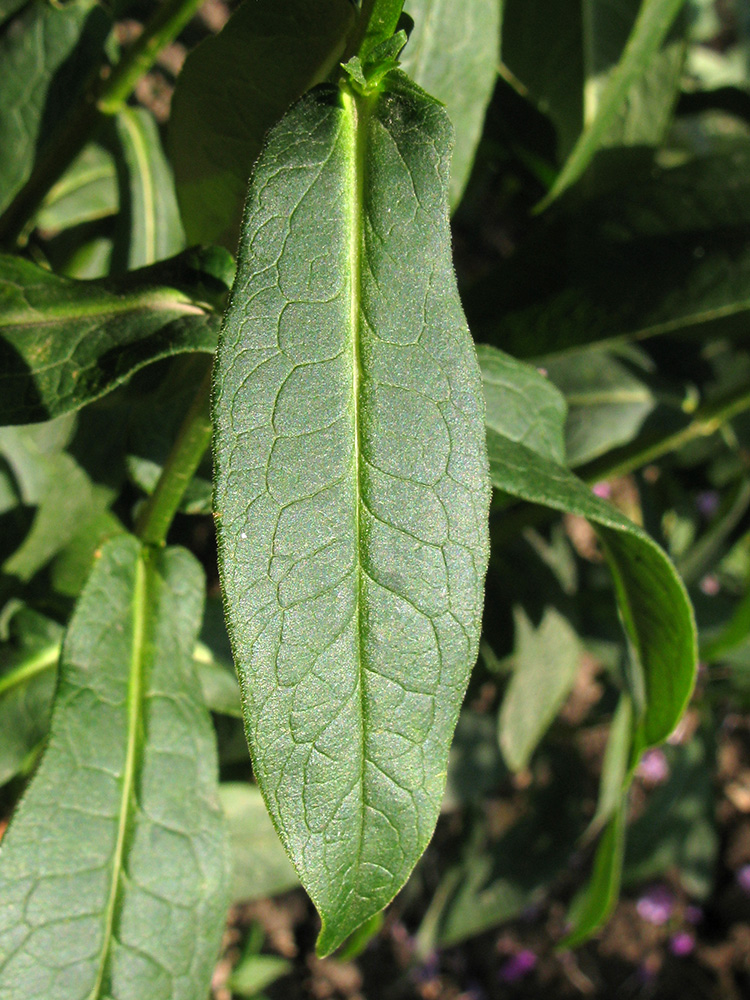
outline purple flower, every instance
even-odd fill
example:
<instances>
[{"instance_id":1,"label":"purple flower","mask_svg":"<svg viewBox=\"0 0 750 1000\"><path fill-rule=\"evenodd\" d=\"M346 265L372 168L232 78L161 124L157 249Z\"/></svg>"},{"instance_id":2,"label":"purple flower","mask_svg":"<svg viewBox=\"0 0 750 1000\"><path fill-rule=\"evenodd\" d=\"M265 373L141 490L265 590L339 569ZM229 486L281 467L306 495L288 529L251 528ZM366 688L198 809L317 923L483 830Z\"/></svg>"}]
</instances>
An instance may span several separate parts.
<instances>
[{"instance_id":1,"label":"purple flower","mask_svg":"<svg viewBox=\"0 0 750 1000\"><path fill-rule=\"evenodd\" d=\"M715 490L706 490L697 494L695 500L696 508L703 517L710 520L717 512L719 505L719 493Z\"/></svg>"},{"instance_id":2,"label":"purple flower","mask_svg":"<svg viewBox=\"0 0 750 1000\"><path fill-rule=\"evenodd\" d=\"M737 883L744 892L750 895L750 864L746 864L737 871L736 876Z\"/></svg>"},{"instance_id":3,"label":"purple flower","mask_svg":"<svg viewBox=\"0 0 750 1000\"><path fill-rule=\"evenodd\" d=\"M669 943L670 950L672 954L678 957L685 957L693 952L695 945L695 939L692 933L685 931L680 931L672 936Z\"/></svg>"},{"instance_id":4,"label":"purple flower","mask_svg":"<svg viewBox=\"0 0 750 1000\"><path fill-rule=\"evenodd\" d=\"M534 969L537 963L537 957L535 953L528 949L522 949L504 963L499 972L499 976L502 981L509 983L517 981Z\"/></svg>"},{"instance_id":5,"label":"purple flower","mask_svg":"<svg viewBox=\"0 0 750 1000\"><path fill-rule=\"evenodd\" d=\"M664 886L655 886L638 899L636 906L637 912L642 919L657 926L664 925L671 917L674 907L674 898L671 892Z\"/></svg>"},{"instance_id":6,"label":"purple flower","mask_svg":"<svg viewBox=\"0 0 750 1000\"><path fill-rule=\"evenodd\" d=\"M637 770L637 774L647 782L654 785L663 783L669 777L670 769L664 752L658 748L653 748L644 753L639 763Z\"/></svg>"},{"instance_id":7,"label":"purple flower","mask_svg":"<svg viewBox=\"0 0 750 1000\"><path fill-rule=\"evenodd\" d=\"M610 499L612 492L612 488L609 482L604 481L595 484L592 488L592 492L597 496L604 499Z\"/></svg>"}]
</instances>

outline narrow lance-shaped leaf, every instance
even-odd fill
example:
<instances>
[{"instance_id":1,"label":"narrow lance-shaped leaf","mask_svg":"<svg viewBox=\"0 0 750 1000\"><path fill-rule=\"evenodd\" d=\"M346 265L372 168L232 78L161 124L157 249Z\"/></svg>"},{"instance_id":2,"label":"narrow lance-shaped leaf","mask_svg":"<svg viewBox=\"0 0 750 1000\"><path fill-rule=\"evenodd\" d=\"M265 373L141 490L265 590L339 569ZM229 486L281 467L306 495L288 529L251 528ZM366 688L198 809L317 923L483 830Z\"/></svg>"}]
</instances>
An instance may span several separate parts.
<instances>
[{"instance_id":1,"label":"narrow lance-shaped leaf","mask_svg":"<svg viewBox=\"0 0 750 1000\"><path fill-rule=\"evenodd\" d=\"M447 197L451 129L444 110L396 71L385 78L380 92L366 97L327 86L309 93L271 133L250 185L235 283L217 355L215 405L216 507L224 594L256 775L279 834L324 921L318 949L325 955L395 896L432 836L443 790L449 744L478 644L487 553L488 488L480 377L451 266Z\"/></svg>"},{"instance_id":2,"label":"narrow lance-shaped leaf","mask_svg":"<svg viewBox=\"0 0 750 1000\"><path fill-rule=\"evenodd\" d=\"M4 838L0 858L0 951L2 1000L97 1000L116 996L176 1000L205 1000L224 922L228 860L227 843L217 793L214 736L190 663L201 614L204 583L201 568L184 549L145 554L137 540L127 535L106 544L74 614L64 643L49 745L37 773Z\"/></svg>"},{"instance_id":3,"label":"narrow lance-shaped leaf","mask_svg":"<svg viewBox=\"0 0 750 1000\"><path fill-rule=\"evenodd\" d=\"M213 352L218 334L219 318L212 310L221 305L232 277L233 263L226 252L213 248L186 252L172 260L113 279L79 281L63 278L16 256L0 254L0 424L20 424L47 419L78 409L117 387L144 365L172 354L194 351Z\"/></svg>"}]
</instances>

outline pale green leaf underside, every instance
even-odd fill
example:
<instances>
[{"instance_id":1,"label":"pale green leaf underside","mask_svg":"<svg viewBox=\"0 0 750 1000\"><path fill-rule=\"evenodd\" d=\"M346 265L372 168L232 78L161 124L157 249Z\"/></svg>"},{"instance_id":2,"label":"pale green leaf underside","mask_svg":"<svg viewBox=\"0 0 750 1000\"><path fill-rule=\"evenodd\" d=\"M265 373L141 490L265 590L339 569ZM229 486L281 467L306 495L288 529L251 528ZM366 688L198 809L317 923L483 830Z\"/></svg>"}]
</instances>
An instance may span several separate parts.
<instances>
[{"instance_id":1,"label":"pale green leaf underside","mask_svg":"<svg viewBox=\"0 0 750 1000\"><path fill-rule=\"evenodd\" d=\"M249 189L236 280L217 356L215 406L216 506L224 593L255 770L274 823L324 922L318 950L328 953L361 923L388 903L403 884L433 832L443 791L449 744L478 644L487 544L488 487L480 377L452 271L446 197L452 132L444 110L396 72L377 96L361 99L325 86L305 96L270 134Z\"/></svg>"},{"instance_id":2,"label":"pale green leaf underside","mask_svg":"<svg viewBox=\"0 0 750 1000\"><path fill-rule=\"evenodd\" d=\"M130 535L106 543L75 611L64 643L50 738L42 763L4 838L0 858L0 999L5 1000L95 1000L114 997L156 1000L205 1000L223 926L228 862L223 820L218 805L213 732L192 670L191 656L201 615L204 582L201 568L185 550L170 549L148 557Z\"/></svg>"}]
</instances>

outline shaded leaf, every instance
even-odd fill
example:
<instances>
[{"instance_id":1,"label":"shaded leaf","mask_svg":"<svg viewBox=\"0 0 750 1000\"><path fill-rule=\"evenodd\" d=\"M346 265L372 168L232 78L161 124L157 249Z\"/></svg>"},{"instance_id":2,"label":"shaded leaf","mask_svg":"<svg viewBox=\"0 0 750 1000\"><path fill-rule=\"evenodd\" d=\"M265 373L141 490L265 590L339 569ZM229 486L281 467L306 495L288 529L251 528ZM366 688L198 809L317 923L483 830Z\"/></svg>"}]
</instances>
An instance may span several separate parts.
<instances>
[{"instance_id":1,"label":"shaded leaf","mask_svg":"<svg viewBox=\"0 0 750 1000\"><path fill-rule=\"evenodd\" d=\"M394 897L423 851L438 817L450 740L478 645L487 550L487 482L480 375L456 290L450 252L446 194L451 129L444 110L397 72L386 77L382 92L363 97L321 86L297 103L270 135L249 189L237 275L217 355L214 407L217 511L222 581L254 768L278 831L324 921L318 949L326 955Z\"/></svg>"},{"instance_id":2,"label":"shaded leaf","mask_svg":"<svg viewBox=\"0 0 750 1000\"><path fill-rule=\"evenodd\" d=\"M205 251L191 250L171 260L115 279L81 282L59 277L18 256L0 255L0 423L29 423L76 410L120 385L141 367L163 357L190 351L212 352L215 346L220 318L212 309L221 308L231 274L231 263L224 251L213 248Z\"/></svg>"},{"instance_id":3,"label":"shaded leaf","mask_svg":"<svg viewBox=\"0 0 750 1000\"><path fill-rule=\"evenodd\" d=\"M511 440L524 444L540 454L560 463L565 463L564 427L566 414L566 401L554 383L534 368L488 345L481 344L476 347L482 375L483 392L486 406L485 421L487 427Z\"/></svg>"},{"instance_id":4,"label":"shaded leaf","mask_svg":"<svg viewBox=\"0 0 750 1000\"><path fill-rule=\"evenodd\" d=\"M451 169L450 202L455 209L460 200L469 177L481 135L485 112L494 88L499 60L501 9L504 0L474 0L470 5L460 0L407 0L405 10L415 21L409 42L401 55L401 66L423 88L445 104L454 127L456 136Z\"/></svg>"},{"instance_id":5,"label":"shaded leaf","mask_svg":"<svg viewBox=\"0 0 750 1000\"><path fill-rule=\"evenodd\" d=\"M182 218L189 243L220 243L235 252L248 178L267 132L301 94L328 75L343 52L345 37L352 24L352 5L346 0L292 0L280 5L276 0L253 0L238 7L221 33L204 41L190 53L179 76L172 105L169 129L169 148L174 170Z\"/></svg>"},{"instance_id":6,"label":"shaded leaf","mask_svg":"<svg viewBox=\"0 0 750 1000\"><path fill-rule=\"evenodd\" d=\"M77 1000L123 995L205 1000L224 923L227 857L223 822L218 805L213 735L192 670L191 654L200 617L204 584L201 568L184 549L145 554L136 539L126 535L106 544L73 616L64 642L49 744L41 764L5 835L0 863L0 939L4 942L2 1000L37 1000L41 996Z\"/></svg>"},{"instance_id":7,"label":"shaded leaf","mask_svg":"<svg viewBox=\"0 0 750 1000\"><path fill-rule=\"evenodd\" d=\"M115 165L112 155L101 145L93 143L87 146L48 193L34 221L36 226L43 230L46 237L61 230L115 214L118 210L118 196Z\"/></svg>"},{"instance_id":8,"label":"shaded leaf","mask_svg":"<svg viewBox=\"0 0 750 1000\"><path fill-rule=\"evenodd\" d=\"M0 725L3 735L0 744L0 785L4 784L17 774L23 772L46 737L55 685L62 629L58 623L24 607L11 618L8 641L0 645Z\"/></svg>"}]
</instances>

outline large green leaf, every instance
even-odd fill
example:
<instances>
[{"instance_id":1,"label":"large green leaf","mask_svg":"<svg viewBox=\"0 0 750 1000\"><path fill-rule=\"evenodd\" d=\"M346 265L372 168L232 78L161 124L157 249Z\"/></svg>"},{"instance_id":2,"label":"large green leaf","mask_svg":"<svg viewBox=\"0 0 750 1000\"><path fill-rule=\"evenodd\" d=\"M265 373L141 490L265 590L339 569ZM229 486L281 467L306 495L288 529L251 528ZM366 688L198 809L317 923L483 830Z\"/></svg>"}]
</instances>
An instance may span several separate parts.
<instances>
[{"instance_id":1,"label":"large green leaf","mask_svg":"<svg viewBox=\"0 0 750 1000\"><path fill-rule=\"evenodd\" d=\"M242 208L249 176L268 129L280 119L290 104L309 88L326 77L343 51L345 36L352 24L353 8L349 0L290 0L280 5L277 0L251 0L237 9L221 33L204 41L189 55L177 81L169 128L169 145L177 186L177 193L188 242L218 242L235 252Z\"/></svg>"},{"instance_id":2,"label":"large green leaf","mask_svg":"<svg viewBox=\"0 0 750 1000\"><path fill-rule=\"evenodd\" d=\"M110 25L109 18L95 0L71 0L63 5L43 2L27 3L8 28L0 34L0 210L4 211L29 177L36 157L40 156L54 131L78 97L100 55Z\"/></svg>"},{"instance_id":3,"label":"large green leaf","mask_svg":"<svg viewBox=\"0 0 750 1000\"><path fill-rule=\"evenodd\" d=\"M696 666L696 636L691 607L683 586L667 557L646 533L597 496L567 469L523 445L487 429L487 440L493 484L507 493L553 509L585 517L595 525L603 544L613 575L622 620L642 676L644 703L638 706L643 739L647 745L661 742L673 730L685 707L692 691Z\"/></svg>"},{"instance_id":4,"label":"large green leaf","mask_svg":"<svg viewBox=\"0 0 750 1000\"><path fill-rule=\"evenodd\" d=\"M121 154L118 158L119 204L118 222L120 229L115 245L114 266L125 271L144 267L177 254L185 247L185 240L176 198L172 172L162 149L158 128L152 114L145 109L125 107L116 116L115 123Z\"/></svg>"},{"instance_id":5,"label":"large green leaf","mask_svg":"<svg viewBox=\"0 0 750 1000\"><path fill-rule=\"evenodd\" d=\"M397 71L386 77L382 92L363 97L325 85L298 102L270 135L249 189L238 267L215 367L215 496L223 587L255 772L280 835L324 921L318 948L325 954L394 897L423 851L437 820L450 740L478 645L487 545L488 487L479 371L456 289L450 251L447 198L451 130L445 111Z\"/></svg>"},{"instance_id":6,"label":"large green leaf","mask_svg":"<svg viewBox=\"0 0 750 1000\"><path fill-rule=\"evenodd\" d=\"M62 278L18 256L0 255L0 423L29 423L73 411L109 392L143 366L159 358L188 351L214 351L220 319L213 310L221 307L233 267L225 251L214 248L204 251L189 251L167 262L114 279L85 282Z\"/></svg>"},{"instance_id":7,"label":"large green leaf","mask_svg":"<svg viewBox=\"0 0 750 1000\"><path fill-rule=\"evenodd\" d=\"M499 63L500 25L503 0L476 0L468 4L461 0L406 0L405 9L413 17L415 24L409 42L401 56L402 67L419 85L445 103L455 129L456 141L452 162L450 194L451 205L455 207L459 202L470 173L481 134L485 111L493 91Z\"/></svg>"},{"instance_id":8,"label":"large green leaf","mask_svg":"<svg viewBox=\"0 0 750 1000\"><path fill-rule=\"evenodd\" d=\"M217 792L213 731L192 670L191 655L201 614L204 583L201 568L184 549L145 553L136 539L126 535L106 544L70 623L63 648L49 744L38 771L7 832L0 857L0 949L3 965L1 1000L92 1000L117 996L169 1000L205 1000L224 922L227 890L227 845Z\"/></svg>"}]
</instances>

